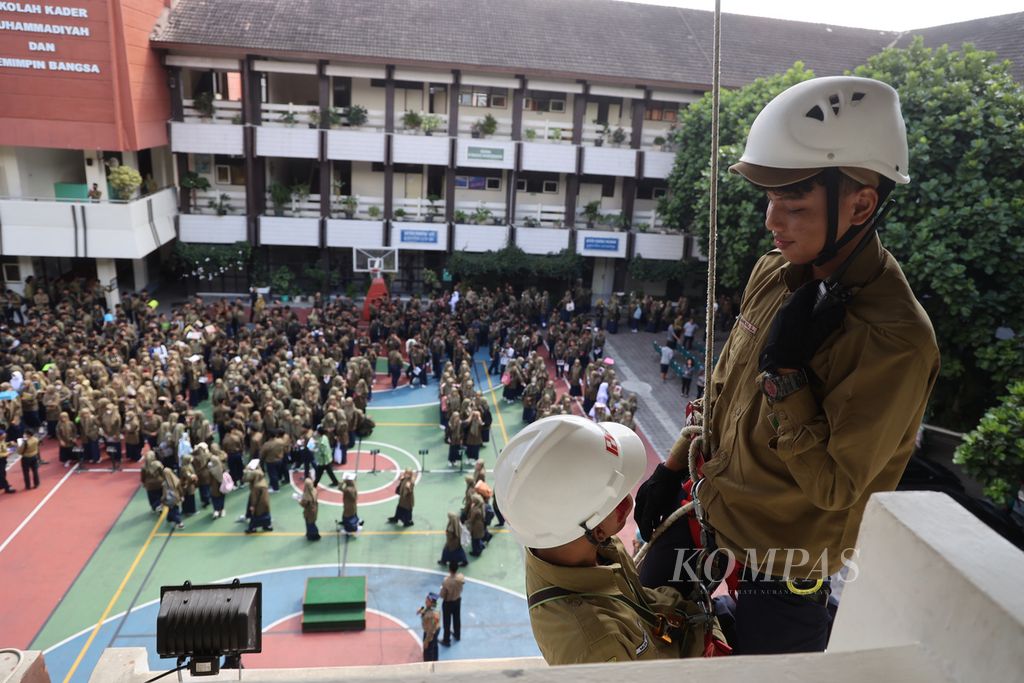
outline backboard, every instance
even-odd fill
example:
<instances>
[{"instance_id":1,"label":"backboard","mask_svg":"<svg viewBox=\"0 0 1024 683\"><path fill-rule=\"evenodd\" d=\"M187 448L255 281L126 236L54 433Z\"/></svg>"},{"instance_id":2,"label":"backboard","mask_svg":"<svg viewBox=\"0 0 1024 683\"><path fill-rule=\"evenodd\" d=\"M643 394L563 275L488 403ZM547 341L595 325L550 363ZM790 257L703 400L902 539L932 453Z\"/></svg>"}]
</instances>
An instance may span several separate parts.
<instances>
[{"instance_id":1,"label":"backboard","mask_svg":"<svg viewBox=\"0 0 1024 683\"><path fill-rule=\"evenodd\" d=\"M353 272L386 273L396 273L398 269L398 256L399 250L395 248L381 248L377 249L359 248L353 248Z\"/></svg>"}]
</instances>

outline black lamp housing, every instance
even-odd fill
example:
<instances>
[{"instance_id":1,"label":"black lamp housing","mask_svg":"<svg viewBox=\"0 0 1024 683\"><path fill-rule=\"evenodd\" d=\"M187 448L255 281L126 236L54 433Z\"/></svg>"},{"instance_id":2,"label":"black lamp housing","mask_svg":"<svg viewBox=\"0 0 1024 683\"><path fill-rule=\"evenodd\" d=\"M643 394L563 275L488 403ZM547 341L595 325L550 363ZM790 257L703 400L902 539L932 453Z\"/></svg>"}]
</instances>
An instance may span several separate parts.
<instances>
[{"instance_id":1,"label":"black lamp housing","mask_svg":"<svg viewBox=\"0 0 1024 683\"><path fill-rule=\"evenodd\" d=\"M221 656L237 657L242 654L262 652L262 583L241 583L236 578L231 584L193 585L187 581L181 586L162 586L157 624L157 653L162 658L190 658L189 670L192 675L214 675L219 672Z\"/></svg>"}]
</instances>

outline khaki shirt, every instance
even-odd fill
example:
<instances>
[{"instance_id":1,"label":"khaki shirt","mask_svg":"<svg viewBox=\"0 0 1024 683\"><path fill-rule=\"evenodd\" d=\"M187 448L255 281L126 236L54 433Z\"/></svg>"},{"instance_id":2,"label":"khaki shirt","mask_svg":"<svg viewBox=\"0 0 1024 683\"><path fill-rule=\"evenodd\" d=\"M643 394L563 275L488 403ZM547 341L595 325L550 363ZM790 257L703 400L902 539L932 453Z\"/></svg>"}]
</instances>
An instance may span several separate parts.
<instances>
[{"instance_id":1,"label":"khaki shirt","mask_svg":"<svg viewBox=\"0 0 1024 683\"><path fill-rule=\"evenodd\" d=\"M440 617L435 607L423 610L421 614L421 625L424 635L423 641L426 643L432 640L440 628Z\"/></svg>"},{"instance_id":2,"label":"khaki shirt","mask_svg":"<svg viewBox=\"0 0 1024 683\"><path fill-rule=\"evenodd\" d=\"M465 581L465 576L461 573L457 573L453 576L450 574L443 580L440 592L440 597L446 602L453 602L461 599Z\"/></svg>"},{"instance_id":3,"label":"khaki shirt","mask_svg":"<svg viewBox=\"0 0 1024 683\"><path fill-rule=\"evenodd\" d=\"M633 609L616 599L587 596L563 598L542 603L529 610L534 636L547 663L553 665L654 659L679 657L683 646L688 654L694 643L682 644L692 639L676 639L672 645L653 635L649 627ZM640 583L635 566L618 539L613 537L611 545L598 551L603 564L593 567L564 567L553 565L537 557L531 549L526 550L526 586L528 596L551 585L579 593L621 594L636 602L646 603L652 611L671 614L677 606L682 607L683 599L675 589L664 587L654 589L644 588Z\"/></svg>"},{"instance_id":4,"label":"khaki shirt","mask_svg":"<svg viewBox=\"0 0 1024 683\"><path fill-rule=\"evenodd\" d=\"M810 277L808 268L788 265L776 249L760 259L745 289L741 311L713 373L712 457L704 466L705 481L700 496L720 546L737 554L737 561L778 577L784 575L787 558L793 561L790 576L819 578L822 567L834 574L851 555L866 502L873 492L894 490L913 451L915 436L939 370L939 354L931 323L916 299L896 261L873 236L842 279L853 292L841 330L825 341L810 363L810 384L771 406L757 385L759 356L775 313L788 295ZM787 554L786 549L806 549L809 560L798 551ZM773 561L767 559L772 548L777 550ZM757 552L756 559L748 555L747 548Z\"/></svg>"}]
</instances>

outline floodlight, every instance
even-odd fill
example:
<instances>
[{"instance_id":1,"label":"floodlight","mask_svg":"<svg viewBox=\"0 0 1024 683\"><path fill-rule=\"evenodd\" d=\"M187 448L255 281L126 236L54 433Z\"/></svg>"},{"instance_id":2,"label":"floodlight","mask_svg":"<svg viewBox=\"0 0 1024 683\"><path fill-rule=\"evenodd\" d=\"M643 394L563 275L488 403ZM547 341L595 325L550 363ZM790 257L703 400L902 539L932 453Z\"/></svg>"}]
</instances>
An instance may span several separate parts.
<instances>
[{"instance_id":1,"label":"floodlight","mask_svg":"<svg viewBox=\"0 0 1024 683\"><path fill-rule=\"evenodd\" d=\"M157 624L157 652L160 658L177 657L179 676L185 659L192 676L206 676L219 674L221 655L237 659L242 654L262 652L262 583L241 583L236 578L231 584L193 585L187 581L181 586L162 586Z\"/></svg>"}]
</instances>

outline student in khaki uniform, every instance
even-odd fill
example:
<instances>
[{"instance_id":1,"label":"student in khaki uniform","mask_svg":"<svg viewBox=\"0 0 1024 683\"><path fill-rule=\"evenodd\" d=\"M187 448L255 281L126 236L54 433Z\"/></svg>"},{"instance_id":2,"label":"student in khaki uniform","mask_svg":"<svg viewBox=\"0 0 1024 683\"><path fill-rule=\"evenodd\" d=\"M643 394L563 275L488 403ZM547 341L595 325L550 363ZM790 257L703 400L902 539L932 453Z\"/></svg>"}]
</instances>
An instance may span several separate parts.
<instances>
[{"instance_id":1,"label":"student in khaki uniform","mask_svg":"<svg viewBox=\"0 0 1024 683\"><path fill-rule=\"evenodd\" d=\"M440 629L440 618L436 609L436 604L439 597L436 593L430 592L426 597L424 606L418 609L417 614L421 619L421 625L423 633L423 655L424 661L438 661L438 633Z\"/></svg>"},{"instance_id":2,"label":"student in khaki uniform","mask_svg":"<svg viewBox=\"0 0 1024 683\"><path fill-rule=\"evenodd\" d=\"M415 475L413 469L406 469L400 477L398 484L395 491L399 498L394 515L387 519L388 523L394 524L401 522L405 527L414 525L412 516L414 501Z\"/></svg>"},{"instance_id":3,"label":"student in khaki uniform","mask_svg":"<svg viewBox=\"0 0 1024 683\"><path fill-rule=\"evenodd\" d=\"M347 472L343 474L342 488L341 486L343 497L343 509L342 524L344 531L350 534L356 534L363 525L363 521L359 519L357 503L358 499L358 493L356 485L356 474L353 472Z\"/></svg>"},{"instance_id":4,"label":"student in khaki uniform","mask_svg":"<svg viewBox=\"0 0 1024 683\"><path fill-rule=\"evenodd\" d=\"M635 566L616 535L624 527L633 503L629 492L640 479L646 467L646 452L638 435L616 423L596 423L578 416L551 416L527 426L506 445L495 467L495 489L502 501L504 514L516 539L526 547L526 583L532 630L545 660L551 665L697 656L703 652L714 618L671 587L648 589L640 584ZM693 627L686 627L686 618L693 617Z\"/></svg>"},{"instance_id":5,"label":"student in khaki uniform","mask_svg":"<svg viewBox=\"0 0 1024 683\"><path fill-rule=\"evenodd\" d=\"M247 506L248 525L244 533L250 534L257 532L257 527L261 527L265 531L273 531L270 504L270 499L266 479L262 471L257 468L247 468L243 476L244 480L250 487L250 493Z\"/></svg>"},{"instance_id":6,"label":"student in khaki uniform","mask_svg":"<svg viewBox=\"0 0 1024 683\"><path fill-rule=\"evenodd\" d=\"M21 466L26 490L39 487L39 475L40 445L38 437L34 431L28 431L24 437L18 440L17 452L21 457Z\"/></svg>"},{"instance_id":7,"label":"student in khaki uniform","mask_svg":"<svg viewBox=\"0 0 1024 683\"><path fill-rule=\"evenodd\" d=\"M443 580L440 592L440 596L442 600L443 637L439 643L447 647L451 645L452 635L456 641L460 641L461 635L461 600L466 577L459 570L459 563L452 562L448 564L449 575Z\"/></svg>"},{"instance_id":8,"label":"student in khaki uniform","mask_svg":"<svg viewBox=\"0 0 1024 683\"><path fill-rule=\"evenodd\" d=\"M150 449L145 452L140 476L142 485L147 495L152 512L157 513L161 510L161 496L163 485L163 464L158 460L154 451Z\"/></svg>"},{"instance_id":9,"label":"student in khaki uniform","mask_svg":"<svg viewBox=\"0 0 1024 683\"><path fill-rule=\"evenodd\" d=\"M318 514L318 494L313 480L307 477L304 481L303 492L298 498L298 502L303 510L303 515L306 526L306 539L312 541L319 541L321 536L316 525Z\"/></svg>"},{"instance_id":10,"label":"student in khaki uniform","mask_svg":"<svg viewBox=\"0 0 1024 683\"><path fill-rule=\"evenodd\" d=\"M739 317L713 371L711 442L697 492L714 543L742 564L736 612L737 648L742 655L825 650L831 621L827 606L830 577L855 557L853 548L865 505L872 492L894 490L912 453L915 436L940 366L933 328L892 255L882 247L873 227L882 206L895 185L909 183L906 135L897 93L885 83L853 76L812 79L787 89L764 108L753 123L742 159L730 169L765 191L768 200L765 224L777 248L758 260L745 289ZM679 485L686 472L686 448L677 444L665 465L659 467L638 494L637 522L645 538L662 517L678 506Z\"/></svg>"}]
</instances>

